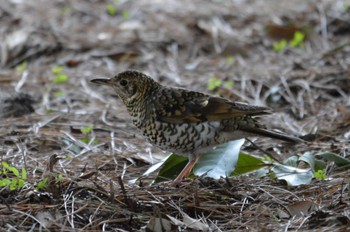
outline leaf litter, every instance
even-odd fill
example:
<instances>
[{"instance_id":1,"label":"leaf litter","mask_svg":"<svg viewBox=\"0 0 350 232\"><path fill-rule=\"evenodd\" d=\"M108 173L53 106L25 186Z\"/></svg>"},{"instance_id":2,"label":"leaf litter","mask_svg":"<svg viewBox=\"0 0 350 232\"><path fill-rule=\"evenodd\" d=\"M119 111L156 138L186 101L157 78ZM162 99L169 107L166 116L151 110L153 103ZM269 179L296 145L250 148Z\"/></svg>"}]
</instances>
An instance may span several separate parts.
<instances>
[{"instance_id":1,"label":"leaf litter","mask_svg":"<svg viewBox=\"0 0 350 232\"><path fill-rule=\"evenodd\" d=\"M335 228L339 230L349 228L349 168L338 168L337 162L348 162L350 153L349 130L350 82L349 63L349 10L344 1L278 1L108 1L32 1L10 0L3 3L0 8L1 14L7 16L0 18L2 44L0 58L0 160L19 170L26 169L25 185L12 191L8 187L1 188L0 225L4 229L84 231L109 230L127 231L153 228L188 229L224 231L233 230L309 230L328 231ZM291 146L267 139L253 139L259 147L283 160L293 155L318 154L326 163L326 179L312 179L310 184L288 187L284 182L268 176L257 178L254 173L219 179L199 178L176 187L166 183L151 185L155 174L139 178L152 165L167 155L144 140L130 123L126 110L111 90L89 86L89 80L99 76L108 77L130 68L145 71L164 84L190 88L253 104L269 105L277 112L263 119L268 127L303 136L310 143ZM300 46L293 47L288 44L297 30L305 34ZM264 156L259 149L247 143L242 150L258 157ZM55 67L63 67L64 77L57 78L51 70ZM17 177L8 170L1 178L13 182ZM219 83L216 88L208 89L208 80L213 77ZM274 45L283 39L287 41L285 46L274 52ZM115 13L109 14L106 9L108 4L115 5ZM92 126L83 133L79 130ZM127 182L137 179L133 185Z\"/></svg>"}]
</instances>

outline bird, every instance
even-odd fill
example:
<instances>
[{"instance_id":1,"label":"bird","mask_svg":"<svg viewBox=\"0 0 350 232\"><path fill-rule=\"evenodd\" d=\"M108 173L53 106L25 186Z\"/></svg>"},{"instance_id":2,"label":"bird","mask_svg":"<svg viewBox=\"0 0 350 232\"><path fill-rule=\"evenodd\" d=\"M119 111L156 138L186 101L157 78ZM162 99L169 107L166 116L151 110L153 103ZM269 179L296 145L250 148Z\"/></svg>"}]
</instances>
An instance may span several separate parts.
<instances>
[{"instance_id":1,"label":"bird","mask_svg":"<svg viewBox=\"0 0 350 232\"><path fill-rule=\"evenodd\" d=\"M176 178L175 183L180 182L189 175L192 169L199 159L201 154L206 151L217 145L226 143L230 141L253 136L261 136L268 137L294 143L302 142L302 139L266 129L264 125L260 123L255 116L267 115L273 113L270 108L263 106L257 106L228 100L224 98L182 88L170 87L161 84L157 82L151 77L141 72L133 70L128 70L120 73L111 78L104 78L92 79L91 82L96 84L109 86L113 88L126 107L131 118L132 122L149 142L163 150L176 153L183 156L188 157L188 163Z\"/></svg>"}]
</instances>

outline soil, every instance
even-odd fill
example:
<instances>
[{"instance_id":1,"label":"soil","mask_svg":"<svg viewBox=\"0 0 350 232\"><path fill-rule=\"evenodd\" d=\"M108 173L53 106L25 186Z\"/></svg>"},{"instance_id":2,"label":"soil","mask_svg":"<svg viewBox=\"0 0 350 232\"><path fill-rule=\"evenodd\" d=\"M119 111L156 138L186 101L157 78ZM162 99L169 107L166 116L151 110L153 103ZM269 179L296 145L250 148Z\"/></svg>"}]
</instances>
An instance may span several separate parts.
<instances>
[{"instance_id":1,"label":"soil","mask_svg":"<svg viewBox=\"0 0 350 232\"><path fill-rule=\"evenodd\" d=\"M217 180L201 177L184 180L179 186L173 186L171 181L150 185L156 174L140 178L145 171L168 154L151 145L142 137L131 123L127 111L112 89L91 84L89 80L99 77L110 77L128 69L135 69L148 74L164 85L183 87L251 104L269 106L276 113L262 119L267 126L305 139L309 143L292 146L270 139L252 138L257 145L282 160L292 156L306 153L331 152L348 159L350 152L350 2L341 0L304 1L300 0L239 1L159 0L116 1L98 0L81 1L73 0L48 1L42 0L5 0L0 7L0 152L2 165L0 195L0 228L9 231L268 231L345 231L350 229L350 172L348 168L339 169L332 161L327 163L325 179L313 179L310 184L291 187L271 176L257 177L254 173ZM264 156L260 150L247 143L242 149L251 154ZM219 85L214 88L208 85L210 79L219 80ZM19 174L4 168L7 164L19 170ZM11 187L5 181L24 181L20 187L17 182ZM298 43L297 32L303 37ZM135 183L129 181L139 178Z\"/></svg>"}]
</instances>

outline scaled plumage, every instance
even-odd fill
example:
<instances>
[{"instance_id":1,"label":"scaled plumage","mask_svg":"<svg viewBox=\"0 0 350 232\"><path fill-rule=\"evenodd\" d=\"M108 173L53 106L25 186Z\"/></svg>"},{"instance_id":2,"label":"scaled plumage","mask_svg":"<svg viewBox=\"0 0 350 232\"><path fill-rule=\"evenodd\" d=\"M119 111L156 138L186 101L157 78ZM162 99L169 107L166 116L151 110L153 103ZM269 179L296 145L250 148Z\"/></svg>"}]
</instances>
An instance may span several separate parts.
<instances>
[{"instance_id":1,"label":"scaled plumage","mask_svg":"<svg viewBox=\"0 0 350 232\"><path fill-rule=\"evenodd\" d=\"M176 179L178 181L187 176L198 159L200 153L209 148L233 140L253 136L264 136L278 139L290 142L300 142L300 139L265 129L265 127L257 122L253 117L258 115L271 114L270 108L259 106L253 106L242 103L233 102L226 99L180 88L174 88L161 85L145 74L135 71L125 71L110 79L95 79L91 82L113 87L117 94L126 106L134 124L151 143L165 150L177 153L189 157L189 163Z\"/></svg>"}]
</instances>

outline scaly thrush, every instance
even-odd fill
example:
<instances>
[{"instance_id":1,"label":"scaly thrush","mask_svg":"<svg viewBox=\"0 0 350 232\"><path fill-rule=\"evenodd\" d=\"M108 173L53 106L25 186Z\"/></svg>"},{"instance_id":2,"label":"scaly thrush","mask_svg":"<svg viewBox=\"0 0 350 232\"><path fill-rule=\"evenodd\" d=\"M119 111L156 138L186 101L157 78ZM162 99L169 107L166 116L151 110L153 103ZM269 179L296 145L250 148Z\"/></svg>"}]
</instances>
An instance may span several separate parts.
<instances>
[{"instance_id":1,"label":"scaly thrush","mask_svg":"<svg viewBox=\"0 0 350 232\"><path fill-rule=\"evenodd\" d=\"M253 117L259 115L269 114L272 113L270 108L259 106L248 105L243 103L233 102L226 99L180 88L167 87L160 84L155 81L150 77L140 72L134 71L125 71L110 79L94 79L90 81L97 84L110 86L114 89L125 105L131 117L133 123L151 143L159 147L164 150L174 152L189 157L189 162L174 181L178 182L188 175L199 158L202 152L216 145L251 136L264 136L295 143L303 140L280 133L268 130Z\"/></svg>"}]
</instances>

